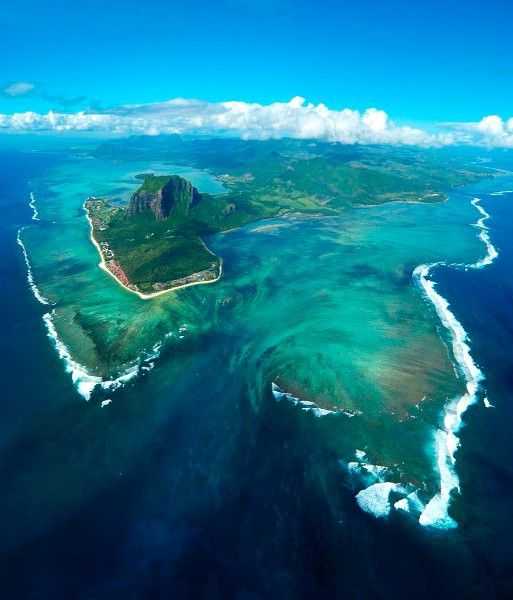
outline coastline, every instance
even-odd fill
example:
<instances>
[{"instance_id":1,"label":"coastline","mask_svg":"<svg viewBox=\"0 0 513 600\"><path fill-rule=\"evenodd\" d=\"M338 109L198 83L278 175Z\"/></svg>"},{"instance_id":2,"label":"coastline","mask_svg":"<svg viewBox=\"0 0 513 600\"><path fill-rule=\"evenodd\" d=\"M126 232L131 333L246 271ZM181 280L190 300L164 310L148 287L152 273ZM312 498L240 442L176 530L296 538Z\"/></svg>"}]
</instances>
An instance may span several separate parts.
<instances>
[{"instance_id":1,"label":"coastline","mask_svg":"<svg viewBox=\"0 0 513 600\"><path fill-rule=\"evenodd\" d=\"M393 509L414 513L420 526L441 530L450 530L458 527L458 523L449 513L453 495L460 492L460 481L456 466L457 458L456 453L461 444L459 433L463 423L463 414L481 399L485 408L494 407L486 398L485 377L472 355L471 343L468 334L453 312L448 300L437 291L437 283L432 277L432 271L439 267L460 270L480 270L492 264L500 254L491 241L486 221L492 217L482 206L480 198L474 197L470 202L479 214L478 220L469 225L479 230L478 237L485 247L485 255L471 263L449 263L442 261L429 264L420 264L413 270L412 279L424 298L432 307L445 333L441 338L448 343L451 354L451 362L463 385L462 393L450 399L441 408L439 425L435 428L432 441L433 467L439 480L437 492L424 503L416 493L422 490L409 484L403 484L385 480L387 469L373 473L372 484L365 480L366 487L355 496L361 509L377 518L387 517ZM349 472L369 474L369 469L374 466L361 462L358 449L355 454L358 460L347 464ZM395 502L390 501L391 491L404 496Z\"/></svg>"},{"instance_id":2,"label":"coastline","mask_svg":"<svg viewBox=\"0 0 513 600\"><path fill-rule=\"evenodd\" d=\"M85 203L84 201L83 207L90 229L90 240L96 248L101 259L98 265L101 269L112 277L121 287L127 291L137 295L141 300L149 300L168 293L189 287L200 285L204 285L218 282L221 279L223 271L223 261L221 257L218 257L220 262L219 267L219 275L214 279L206 281L202 281L192 282L173 287L148 294L146 294L130 288L121 282L116 275L109 270L105 262L100 246L94 236L94 227ZM208 247L200 237L202 243L207 251L214 256L216 256Z\"/></svg>"},{"instance_id":3,"label":"coastline","mask_svg":"<svg viewBox=\"0 0 513 600\"><path fill-rule=\"evenodd\" d=\"M489 229L484 222L491 217L480 203L480 198L474 197L470 204L482 215L473 226L479 229L478 238L485 244L486 256L472 263L452 265L444 262L417 265L413 273L413 280L418 286L425 299L431 304L441 324L448 336L455 368L463 380L465 391L462 395L452 399L446 404L442 412L442 426L437 429L434 436L434 450L436 463L440 478L440 490L426 504L419 517L419 523L423 526L429 526L442 529L449 529L457 527L457 523L448 513L452 493L460 490L459 477L456 471L456 452L461 443L458 434L463 422L462 418L467 409L478 401L480 394L484 394L483 384L485 376L472 357L469 337L463 326L451 310L449 301L436 291L436 282L431 277L431 271L438 267L479 270L493 263L499 254L489 237Z\"/></svg>"},{"instance_id":4,"label":"coastline","mask_svg":"<svg viewBox=\"0 0 513 600\"><path fill-rule=\"evenodd\" d=\"M432 201L418 200L392 200L384 202L371 204L356 204L352 206L352 208L359 209L375 208L383 206L394 205L398 204L413 205L430 205L442 203L446 203L449 199L449 196L446 194L440 194L440 198Z\"/></svg>"}]
</instances>

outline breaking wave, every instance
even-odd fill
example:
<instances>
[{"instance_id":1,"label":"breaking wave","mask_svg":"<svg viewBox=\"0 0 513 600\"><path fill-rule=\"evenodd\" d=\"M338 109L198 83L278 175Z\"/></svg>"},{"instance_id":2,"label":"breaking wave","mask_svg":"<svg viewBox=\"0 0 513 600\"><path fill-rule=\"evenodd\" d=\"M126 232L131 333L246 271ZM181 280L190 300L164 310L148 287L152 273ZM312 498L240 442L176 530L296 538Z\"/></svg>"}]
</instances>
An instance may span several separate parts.
<instances>
[{"instance_id":1,"label":"breaking wave","mask_svg":"<svg viewBox=\"0 0 513 600\"><path fill-rule=\"evenodd\" d=\"M482 215L474 225L480 230L479 237L486 247L487 251L486 255L475 263L469 266L470 268L477 269L490 265L498 256L498 252L495 247L491 242L488 227L484 224L490 217L489 213L481 206L479 198L474 198L471 203L479 212Z\"/></svg>"},{"instance_id":2,"label":"breaking wave","mask_svg":"<svg viewBox=\"0 0 513 600\"><path fill-rule=\"evenodd\" d=\"M447 514L452 493L459 490L459 479L455 469L455 454L460 442L457 435L462 424L462 416L469 406L476 402L478 393L484 376L472 357L467 333L450 309L449 302L436 291L436 284L431 278L431 272L436 268L442 266L451 268L481 269L491 264L498 257L498 251L491 242L485 222L490 216L481 205L479 198L474 198L471 202L481 215L475 225L480 231L479 237L486 247L486 255L476 262L468 265L452 265L443 262L419 265L414 271L413 276L425 296L434 307L440 321L450 338L453 358L457 370L464 379L466 389L465 393L449 402L443 410L443 425L436 431L434 440L436 462L440 477L440 490L426 505L419 517L420 525L442 528L456 527L457 523Z\"/></svg>"},{"instance_id":3,"label":"breaking wave","mask_svg":"<svg viewBox=\"0 0 513 600\"><path fill-rule=\"evenodd\" d=\"M325 416L331 414L338 414L343 413L351 417L355 415L341 411L335 411L322 408L313 403L315 402L303 400L289 393L282 390L277 384L273 382L271 387L274 398L278 401L284 400L296 406L299 406L303 411L308 412L317 417Z\"/></svg>"},{"instance_id":4,"label":"breaking wave","mask_svg":"<svg viewBox=\"0 0 513 600\"><path fill-rule=\"evenodd\" d=\"M44 305L50 305L51 303L47 298L42 295L34 280L33 274L31 266L26 249L22 239L22 233L25 227L23 227L18 230L16 240L22 251L27 270L27 279L29 286L38 302Z\"/></svg>"},{"instance_id":5,"label":"breaking wave","mask_svg":"<svg viewBox=\"0 0 513 600\"><path fill-rule=\"evenodd\" d=\"M163 340L154 345L150 352L146 352L126 369L122 374L115 378L106 380L99 376L91 374L85 367L72 358L70 351L63 341L59 337L54 322L55 311L54 310L44 314L42 318L47 330L47 335L53 343L59 357L65 364L65 371L70 374L73 382L78 392L84 399L89 400L94 390L98 386L105 390L115 390L132 380L141 372L146 372L152 369L164 343L165 339L173 335L172 333L167 334ZM22 251L27 271L27 280L30 288L37 301L44 305L49 306L53 304L41 292L35 282L32 269L22 237L25 226L18 230L16 240ZM33 212L32 220L36 221L40 220L35 201L35 195L31 192L29 205ZM107 401L103 401L101 405L105 406Z\"/></svg>"},{"instance_id":6,"label":"breaking wave","mask_svg":"<svg viewBox=\"0 0 513 600\"><path fill-rule=\"evenodd\" d=\"M33 214L32 215L32 220L36 221L40 221L39 215L36 204L36 200L35 196L33 192L30 192L30 197L29 206L32 210Z\"/></svg>"},{"instance_id":7,"label":"breaking wave","mask_svg":"<svg viewBox=\"0 0 513 600\"><path fill-rule=\"evenodd\" d=\"M389 515L391 508L390 497L392 492L402 490L402 486L399 484L385 481L372 484L368 487L360 491L356 496L357 503L362 510L378 518L382 518Z\"/></svg>"},{"instance_id":8,"label":"breaking wave","mask_svg":"<svg viewBox=\"0 0 513 600\"><path fill-rule=\"evenodd\" d=\"M54 312L43 314L43 320L47 329L47 335L52 341L56 349L60 359L64 361L66 372L70 373L73 382L77 388L77 391L88 401L94 388L103 381L100 377L89 374L85 368L73 359L67 347L60 339L57 333L53 320Z\"/></svg>"},{"instance_id":9,"label":"breaking wave","mask_svg":"<svg viewBox=\"0 0 513 600\"><path fill-rule=\"evenodd\" d=\"M357 478L359 484L363 483L366 487L356 494L356 500L359 508L377 518L384 518L388 516L392 509L399 510L419 516L424 509L424 505L417 495L417 491L412 484L406 483L405 484L387 480L389 476L398 477L397 469L369 463L365 452L357 449L355 453L355 460L347 463L346 467L350 475Z\"/></svg>"},{"instance_id":10,"label":"breaking wave","mask_svg":"<svg viewBox=\"0 0 513 600\"><path fill-rule=\"evenodd\" d=\"M462 325L450 309L449 302L436 291L436 284L431 278L432 271L438 267L445 267L461 269L481 269L491 264L500 255L491 241L486 223L490 216L480 203L480 198L474 198L470 203L482 215L474 225L479 231L479 238L486 247L486 255L472 264L449 264L442 262L420 265L413 271L413 277L427 299L433 306L442 325L449 335L455 367L464 379L466 390L462 396L453 399L445 406L442 417L442 426L436 430L434 437L434 446L436 465L440 479L440 491L424 504L419 497L413 486L386 481L387 476L391 474L388 468L368 463L365 452L356 450L356 460L347 464L348 471L367 486L356 494L356 501L361 509L377 518L383 518L389 515L392 509L404 511L416 515L421 525L443 529L457 528L457 523L448 513L452 493L459 490L459 479L455 469L456 459L455 455L460 443L457 434L462 426L462 416L470 405L476 402L483 381L484 375L472 358L468 336ZM486 407L493 407L485 396L483 402ZM400 498L393 501L393 495Z\"/></svg>"},{"instance_id":11,"label":"breaking wave","mask_svg":"<svg viewBox=\"0 0 513 600\"><path fill-rule=\"evenodd\" d=\"M55 310L44 314L42 318L47 330L47 335L52 341L60 359L65 363L65 371L69 373L78 392L84 399L89 400L94 389L98 386L105 390L116 390L136 377L139 373L151 370L154 365L154 361L159 355L164 341L157 343L149 353L145 353L142 357L131 365L120 375L116 378L108 380L92 374L82 365L72 358L70 351L58 335L54 322ZM22 238L25 227L21 227L17 233L16 242L20 246L26 266L28 284L34 296L39 303L48 306L53 304L41 292L35 282L27 251ZM31 191L29 205L33 211L32 220L40 221L35 201L35 196Z\"/></svg>"},{"instance_id":12,"label":"breaking wave","mask_svg":"<svg viewBox=\"0 0 513 600\"><path fill-rule=\"evenodd\" d=\"M68 348L60 338L57 332L54 321L55 311L43 314L43 320L47 329L47 335L51 339L60 359L65 363L65 371L70 374L73 382L78 392L85 400L89 400L94 390L99 386L101 389L114 391L136 378L142 372L146 372L150 370L154 367L154 361L159 357L164 341L158 343L154 345L150 352L145 353L136 361L127 367L125 371L117 377L113 379L104 379L100 376L91 374L86 367L82 365L72 358L71 354ZM166 338L171 336L173 334L167 334ZM104 400L101 405L106 405Z\"/></svg>"},{"instance_id":13,"label":"breaking wave","mask_svg":"<svg viewBox=\"0 0 513 600\"><path fill-rule=\"evenodd\" d=\"M501 190L503 191L499 191L493 192L489 195L494 196L501 196L507 194L513 193L513 190Z\"/></svg>"}]
</instances>

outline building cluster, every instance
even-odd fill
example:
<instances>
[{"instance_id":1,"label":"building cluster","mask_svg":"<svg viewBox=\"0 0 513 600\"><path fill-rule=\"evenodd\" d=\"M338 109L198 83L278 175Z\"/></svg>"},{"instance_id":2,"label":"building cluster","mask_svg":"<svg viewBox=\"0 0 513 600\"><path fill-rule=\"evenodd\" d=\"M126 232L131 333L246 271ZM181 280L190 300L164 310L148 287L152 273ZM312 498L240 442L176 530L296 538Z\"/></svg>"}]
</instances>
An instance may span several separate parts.
<instances>
[{"instance_id":1,"label":"building cluster","mask_svg":"<svg viewBox=\"0 0 513 600\"><path fill-rule=\"evenodd\" d=\"M153 284L152 288L156 291L161 291L167 289L178 287L190 284L206 282L215 280L218 276L217 271L217 263L212 262L210 268L199 272L188 275L182 278L163 283L158 282Z\"/></svg>"}]
</instances>

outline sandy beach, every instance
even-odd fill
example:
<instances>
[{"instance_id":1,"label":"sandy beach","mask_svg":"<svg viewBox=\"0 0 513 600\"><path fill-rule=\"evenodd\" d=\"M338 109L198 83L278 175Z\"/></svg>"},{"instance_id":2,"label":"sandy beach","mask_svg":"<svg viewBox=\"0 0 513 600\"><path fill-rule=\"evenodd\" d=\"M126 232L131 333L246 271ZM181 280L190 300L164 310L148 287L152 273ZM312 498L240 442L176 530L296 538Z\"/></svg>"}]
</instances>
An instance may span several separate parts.
<instances>
[{"instance_id":1,"label":"sandy beach","mask_svg":"<svg viewBox=\"0 0 513 600\"><path fill-rule=\"evenodd\" d=\"M220 264L218 276L214 279L206 281L202 281L192 282L173 287L148 294L146 294L130 288L121 282L115 274L110 271L105 262L100 246L94 237L94 227L85 202L84 202L83 206L90 229L90 239L96 248L100 256L100 262L98 265L101 269L113 278L121 287L127 291L137 295L141 300L149 300L168 293L189 287L214 283L215 283L221 279L223 270L223 263L222 258L219 257ZM213 252L208 248L203 240L201 241L205 247L211 254L215 256Z\"/></svg>"}]
</instances>

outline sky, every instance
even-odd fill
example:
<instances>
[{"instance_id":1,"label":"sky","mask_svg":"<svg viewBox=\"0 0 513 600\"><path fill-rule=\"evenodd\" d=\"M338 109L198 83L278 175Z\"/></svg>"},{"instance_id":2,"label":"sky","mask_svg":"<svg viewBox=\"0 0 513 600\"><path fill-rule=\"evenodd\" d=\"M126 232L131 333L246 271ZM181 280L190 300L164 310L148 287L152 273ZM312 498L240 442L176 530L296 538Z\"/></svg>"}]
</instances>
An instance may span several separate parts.
<instances>
[{"instance_id":1,"label":"sky","mask_svg":"<svg viewBox=\"0 0 513 600\"><path fill-rule=\"evenodd\" d=\"M8 0L0 4L0 113L4 118L4 127L13 125L5 117L14 113L35 112L106 114L127 105L158 104L177 98L201 100L209 109L230 101L267 106L277 102L285 105L298 96L315 106L325 106L334 113L347 109L358 111L360 121L368 108L381 110L395 123L423 129L446 122L477 123L490 114L501 118L503 130L508 131L507 120L513 116L513 2L509 0L423 0L337 0L221 0L217 1L105 0L60 1Z\"/></svg>"}]
</instances>

